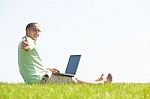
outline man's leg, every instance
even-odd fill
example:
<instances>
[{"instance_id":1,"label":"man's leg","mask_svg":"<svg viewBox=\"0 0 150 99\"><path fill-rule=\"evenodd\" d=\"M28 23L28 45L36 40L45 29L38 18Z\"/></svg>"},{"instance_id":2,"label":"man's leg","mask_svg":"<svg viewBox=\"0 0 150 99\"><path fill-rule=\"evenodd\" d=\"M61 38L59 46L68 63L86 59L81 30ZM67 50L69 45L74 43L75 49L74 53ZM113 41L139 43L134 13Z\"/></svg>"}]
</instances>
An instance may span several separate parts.
<instances>
[{"instance_id":1,"label":"man's leg","mask_svg":"<svg viewBox=\"0 0 150 99\"><path fill-rule=\"evenodd\" d=\"M81 80L77 78L75 78L72 80L76 83L86 83L97 84L101 84L105 83L112 82L112 75L109 73L106 79L98 79L94 81L89 81Z\"/></svg>"},{"instance_id":2,"label":"man's leg","mask_svg":"<svg viewBox=\"0 0 150 99\"><path fill-rule=\"evenodd\" d=\"M102 74L100 78L102 79L100 79L98 78L97 80L93 81L80 80L80 79L73 77L69 77L57 75L52 74L50 78L48 75L43 76L45 77L44 78L41 83L48 83L55 84L70 83L74 83L72 82L77 83L87 83L91 84L89 83L94 84L101 84L105 83L112 82L112 75L111 76L110 72L106 78L105 80L103 77L103 76Z\"/></svg>"},{"instance_id":3,"label":"man's leg","mask_svg":"<svg viewBox=\"0 0 150 99\"><path fill-rule=\"evenodd\" d=\"M49 77L50 83L60 84L67 83L73 83L72 77L67 76L59 75L52 74L50 78Z\"/></svg>"},{"instance_id":4,"label":"man's leg","mask_svg":"<svg viewBox=\"0 0 150 99\"><path fill-rule=\"evenodd\" d=\"M50 75L44 75L42 80L41 83L48 84L60 84L69 83L73 83L74 82L72 78L73 77L59 75L52 74Z\"/></svg>"}]
</instances>

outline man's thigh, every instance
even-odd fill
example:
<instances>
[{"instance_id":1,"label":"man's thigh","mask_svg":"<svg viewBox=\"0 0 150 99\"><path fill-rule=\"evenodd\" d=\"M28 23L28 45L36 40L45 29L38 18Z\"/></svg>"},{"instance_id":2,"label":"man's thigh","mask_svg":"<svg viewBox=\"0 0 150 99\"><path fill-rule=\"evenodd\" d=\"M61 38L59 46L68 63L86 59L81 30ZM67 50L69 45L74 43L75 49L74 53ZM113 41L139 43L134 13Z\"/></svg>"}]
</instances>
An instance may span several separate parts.
<instances>
[{"instance_id":1,"label":"man's thigh","mask_svg":"<svg viewBox=\"0 0 150 99\"><path fill-rule=\"evenodd\" d=\"M73 83L74 82L72 78L73 77L64 76L60 75L56 75L52 74L50 78L47 74L44 78L43 77L42 83L46 83L55 84L60 84L69 83Z\"/></svg>"}]
</instances>

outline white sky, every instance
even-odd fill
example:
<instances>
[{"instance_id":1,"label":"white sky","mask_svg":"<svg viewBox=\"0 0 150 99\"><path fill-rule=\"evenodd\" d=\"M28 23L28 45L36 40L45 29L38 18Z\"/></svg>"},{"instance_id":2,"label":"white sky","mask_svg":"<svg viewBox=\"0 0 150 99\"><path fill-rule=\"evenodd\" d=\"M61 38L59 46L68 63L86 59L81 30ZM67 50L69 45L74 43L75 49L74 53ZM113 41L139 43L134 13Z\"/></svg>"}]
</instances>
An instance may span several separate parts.
<instances>
[{"instance_id":1,"label":"white sky","mask_svg":"<svg viewBox=\"0 0 150 99\"><path fill-rule=\"evenodd\" d=\"M0 0L0 24L1 30L0 43L1 47L0 52L0 57L1 63L0 68L0 81L7 82L23 82L23 80L19 73L17 59L17 50L18 44L22 37L25 33L25 27L28 23L33 22L38 22L41 24L42 32L38 41L38 45L41 56L45 65L50 66L57 68L61 71L64 71L66 67L68 61L69 55L74 54L80 54L82 55L77 72L77 77L84 79L92 80L97 78L102 73L104 73L106 77L109 72L113 74L114 82L150 82L150 71L149 73L150 65L150 1L148 0Z\"/></svg>"}]
</instances>

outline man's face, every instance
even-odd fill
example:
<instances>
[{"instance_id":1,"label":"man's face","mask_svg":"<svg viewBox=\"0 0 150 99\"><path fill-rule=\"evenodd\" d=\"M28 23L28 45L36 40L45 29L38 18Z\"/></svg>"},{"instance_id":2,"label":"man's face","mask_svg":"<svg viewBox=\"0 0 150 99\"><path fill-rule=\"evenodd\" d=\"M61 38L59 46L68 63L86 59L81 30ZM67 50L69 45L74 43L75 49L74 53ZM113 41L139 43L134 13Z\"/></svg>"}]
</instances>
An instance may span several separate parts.
<instances>
[{"instance_id":1,"label":"man's face","mask_svg":"<svg viewBox=\"0 0 150 99\"><path fill-rule=\"evenodd\" d=\"M26 33L27 31L27 36L33 39L34 40L36 40L38 38L39 34L41 31L40 30L40 26L37 24L36 24L31 28L27 29Z\"/></svg>"}]
</instances>

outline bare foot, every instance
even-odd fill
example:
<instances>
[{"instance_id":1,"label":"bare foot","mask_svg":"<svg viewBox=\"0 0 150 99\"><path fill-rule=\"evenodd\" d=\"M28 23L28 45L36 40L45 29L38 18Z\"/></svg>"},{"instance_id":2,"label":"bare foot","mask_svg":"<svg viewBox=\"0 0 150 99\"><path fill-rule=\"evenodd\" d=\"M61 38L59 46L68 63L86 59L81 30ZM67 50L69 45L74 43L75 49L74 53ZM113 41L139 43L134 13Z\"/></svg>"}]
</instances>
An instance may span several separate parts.
<instances>
[{"instance_id":1,"label":"bare foot","mask_svg":"<svg viewBox=\"0 0 150 99\"><path fill-rule=\"evenodd\" d=\"M104 83L111 83L112 81L112 74L109 73L106 79L106 82Z\"/></svg>"},{"instance_id":2,"label":"bare foot","mask_svg":"<svg viewBox=\"0 0 150 99\"><path fill-rule=\"evenodd\" d=\"M101 78L99 78L94 81L100 81L104 80L103 76L105 75L103 74L99 77Z\"/></svg>"}]
</instances>

